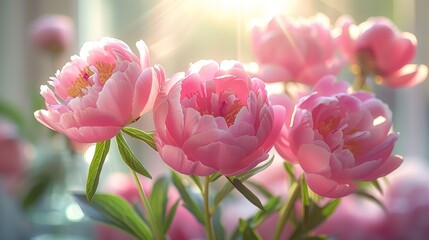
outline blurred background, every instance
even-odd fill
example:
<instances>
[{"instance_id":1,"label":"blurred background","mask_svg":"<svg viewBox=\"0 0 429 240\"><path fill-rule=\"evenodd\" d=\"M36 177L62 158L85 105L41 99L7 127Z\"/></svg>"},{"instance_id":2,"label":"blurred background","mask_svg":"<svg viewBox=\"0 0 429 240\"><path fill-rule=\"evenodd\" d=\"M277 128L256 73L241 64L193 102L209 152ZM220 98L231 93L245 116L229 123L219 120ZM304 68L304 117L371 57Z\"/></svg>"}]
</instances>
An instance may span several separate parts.
<instances>
[{"instance_id":1,"label":"blurred background","mask_svg":"<svg viewBox=\"0 0 429 240\"><path fill-rule=\"evenodd\" d=\"M122 39L136 52L135 42L143 38L149 48L152 64L162 64L168 76L186 69L189 64L200 59L237 59L246 63L254 61L250 46L250 26L252 19L264 17L270 14L279 13L294 17L310 17L320 12L328 16L333 24L342 14L349 14L359 23L372 16L387 16L402 30L414 33L419 41L416 58L414 62L429 65L429 29L427 25L427 12L429 8L429 0L357 0L353 1L331 0L132 0L0 0L0 131L0 159L9 159L0 173L0 239L96 239L92 221L84 217L70 195L70 191L84 191L87 169L93 150L92 146L75 146L62 136L57 136L37 122L32 115L35 110L43 107L42 98L39 94L40 85L45 83L68 61L70 56L78 53L83 43L106 36ZM428 82L413 88L395 90L382 88L376 89L378 96L388 103L394 113L395 130L401 135L394 151L404 156L406 162L427 162L428 154ZM61 49L47 49L38 45L32 34L36 19L47 14L59 14L67 16L67 24L71 23L70 41ZM151 172L160 173L166 169L155 152L140 145L135 149L143 154L144 164ZM101 184L113 173L126 171L121 162L116 159L117 153L113 152L107 161L102 175ZM151 114L147 114L138 124L143 130L153 130ZM12 157L8 155L12 148L17 148L17 154ZM344 78L351 77L343 73Z\"/></svg>"}]
</instances>

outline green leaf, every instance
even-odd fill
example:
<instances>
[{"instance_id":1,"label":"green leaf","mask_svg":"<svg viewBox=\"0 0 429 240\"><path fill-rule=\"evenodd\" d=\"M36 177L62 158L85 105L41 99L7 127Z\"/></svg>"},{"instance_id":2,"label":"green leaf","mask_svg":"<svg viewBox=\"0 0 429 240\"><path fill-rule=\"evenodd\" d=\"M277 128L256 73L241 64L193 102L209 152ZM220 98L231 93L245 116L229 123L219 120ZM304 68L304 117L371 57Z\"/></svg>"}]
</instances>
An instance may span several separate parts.
<instances>
[{"instance_id":1,"label":"green leaf","mask_svg":"<svg viewBox=\"0 0 429 240\"><path fill-rule=\"evenodd\" d=\"M267 188L260 184L256 182L249 180L248 179L247 183L257 190L260 193L265 197L268 198L268 199L273 197L273 195Z\"/></svg>"},{"instance_id":2,"label":"green leaf","mask_svg":"<svg viewBox=\"0 0 429 240\"><path fill-rule=\"evenodd\" d=\"M240 175L235 178L237 178L241 181L245 181L254 175L264 170L269 167L272 163L274 159L274 155L269 161L255 168L250 171ZM213 205L215 209L220 202L234 189L233 185L229 182L227 182L217 194L216 194Z\"/></svg>"},{"instance_id":3,"label":"green leaf","mask_svg":"<svg viewBox=\"0 0 429 240\"><path fill-rule=\"evenodd\" d=\"M248 224L253 227L256 227L260 225L265 219L278 210L277 208L280 202L280 197L273 197L269 199L268 199L267 203L264 206L265 211L259 211L253 216L249 219L248 220Z\"/></svg>"},{"instance_id":4,"label":"green leaf","mask_svg":"<svg viewBox=\"0 0 429 240\"><path fill-rule=\"evenodd\" d=\"M201 181L199 177L194 175L190 175L190 177L194 182L199 189L201 192L203 188Z\"/></svg>"},{"instance_id":5,"label":"green leaf","mask_svg":"<svg viewBox=\"0 0 429 240\"><path fill-rule=\"evenodd\" d=\"M317 227L332 215L335 211L339 205L340 201L340 199L335 199L326 204L325 206L321 207L318 206L310 200L310 205L312 206L311 211L307 214L311 214L307 221L299 223L294 232L291 236L290 239L301 239L306 236L311 231Z\"/></svg>"},{"instance_id":6,"label":"green leaf","mask_svg":"<svg viewBox=\"0 0 429 240\"><path fill-rule=\"evenodd\" d=\"M181 176L174 172L172 172L172 177L173 183L178 191L184 204L184 207L188 209L195 217L200 223L204 224L204 216L201 210L202 208L202 201L201 196L200 194L196 194L190 186L184 184L181 178Z\"/></svg>"},{"instance_id":7,"label":"green leaf","mask_svg":"<svg viewBox=\"0 0 429 240\"><path fill-rule=\"evenodd\" d=\"M95 220L111 225L115 226L132 235L140 239L153 239L151 231L147 224L141 219L127 201L117 196L108 194L95 194L91 202L87 202L83 194L77 193L74 196L85 215Z\"/></svg>"},{"instance_id":8,"label":"green leaf","mask_svg":"<svg viewBox=\"0 0 429 240\"><path fill-rule=\"evenodd\" d=\"M383 194L383 190L381 186L378 181L379 180L373 180L375 181L371 181L371 183L378 191L382 196Z\"/></svg>"},{"instance_id":9,"label":"green leaf","mask_svg":"<svg viewBox=\"0 0 429 240\"><path fill-rule=\"evenodd\" d=\"M215 173L211 175L210 178L210 182L214 182L222 176L223 175L219 173Z\"/></svg>"},{"instance_id":10,"label":"green leaf","mask_svg":"<svg viewBox=\"0 0 429 240\"><path fill-rule=\"evenodd\" d=\"M295 181L296 181L296 177L293 170L293 165L286 162L285 161L283 165L285 169L288 174L291 181L291 183Z\"/></svg>"},{"instance_id":11,"label":"green leaf","mask_svg":"<svg viewBox=\"0 0 429 240\"><path fill-rule=\"evenodd\" d=\"M23 209L27 209L35 204L45 193L54 182L50 176L46 175L40 175L42 176L37 176L31 179L31 182L28 183L31 184L30 188L26 191L24 196L21 202L21 205Z\"/></svg>"},{"instance_id":12,"label":"green leaf","mask_svg":"<svg viewBox=\"0 0 429 240\"><path fill-rule=\"evenodd\" d=\"M136 139L140 140L144 142L149 146L156 151L157 151L156 145L154 139L154 132L149 132L147 133L139 129L134 128L130 127L124 127L122 130L123 132L132 137Z\"/></svg>"},{"instance_id":13,"label":"green leaf","mask_svg":"<svg viewBox=\"0 0 429 240\"><path fill-rule=\"evenodd\" d=\"M260 240L261 238L255 231L255 230L248 225L247 222L241 219L240 220L240 229L242 229L242 233L243 239L250 240Z\"/></svg>"},{"instance_id":14,"label":"green leaf","mask_svg":"<svg viewBox=\"0 0 429 240\"><path fill-rule=\"evenodd\" d=\"M156 222L156 226L162 226L166 215L168 199L168 195L167 193L168 191L169 181L166 177L162 177L158 179L157 179L152 188L151 193L149 198L149 202Z\"/></svg>"},{"instance_id":15,"label":"green leaf","mask_svg":"<svg viewBox=\"0 0 429 240\"><path fill-rule=\"evenodd\" d=\"M96 144L95 152L90 165L89 168L86 184L86 194L88 201L91 201L95 193L98 186L99 180L103 165L110 148L110 140L105 140L107 141L100 142Z\"/></svg>"},{"instance_id":16,"label":"green leaf","mask_svg":"<svg viewBox=\"0 0 429 240\"><path fill-rule=\"evenodd\" d=\"M359 190L354 193L359 196L367 199L373 202L382 208L383 211L387 213L388 211L386 207L382 201L376 197L367 192L363 190Z\"/></svg>"},{"instance_id":17,"label":"green leaf","mask_svg":"<svg viewBox=\"0 0 429 240\"><path fill-rule=\"evenodd\" d=\"M17 108L12 104L2 99L0 101L0 115L5 117L9 119L11 122L15 123L18 127L18 129L24 129L25 125L25 121L24 118L21 113L16 110L20 108Z\"/></svg>"},{"instance_id":18,"label":"green leaf","mask_svg":"<svg viewBox=\"0 0 429 240\"><path fill-rule=\"evenodd\" d=\"M168 231L174 218L176 212L180 202L180 199L178 199L173 205L167 215L165 219L164 224L163 232L166 234Z\"/></svg>"},{"instance_id":19,"label":"green leaf","mask_svg":"<svg viewBox=\"0 0 429 240\"><path fill-rule=\"evenodd\" d=\"M310 203L313 203L313 201L310 201L310 199L308 191L308 187L307 185L304 177L303 177L299 180L301 181L300 185L301 191L302 211L303 218L305 222L307 221L309 217L311 217L309 213L310 209Z\"/></svg>"},{"instance_id":20,"label":"green leaf","mask_svg":"<svg viewBox=\"0 0 429 240\"><path fill-rule=\"evenodd\" d=\"M273 155L270 160L261 165L258 166L249 171L238 176L236 177L242 181L244 181L262 171L266 169L272 164L274 159L274 155Z\"/></svg>"},{"instance_id":21,"label":"green leaf","mask_svg":"<svg viewBox=\"0 0 429 240\"><path fill-rule=\"evenodd\" d=\"M261 202L255 194L254 194L245 186L243 184L239 179L234 177L230 177L226 176L226 177L237 190L248 200L254 205L259 208L259 209L264 210L264 208Z\"/></svg>"},{"instance_id":22,"label":"green leaf","mask_svg":"<svg viewBox=\"0 0 429 240\"><path fill-rule=\"evenodd\" d=\"M116 135L116 140L119 151L123 161L134 171L146 177L151 179L152 178L148 171L145 169L141 163L133 153L127 144L124 138L120 132Z\"/></svg>"}]
</instances>

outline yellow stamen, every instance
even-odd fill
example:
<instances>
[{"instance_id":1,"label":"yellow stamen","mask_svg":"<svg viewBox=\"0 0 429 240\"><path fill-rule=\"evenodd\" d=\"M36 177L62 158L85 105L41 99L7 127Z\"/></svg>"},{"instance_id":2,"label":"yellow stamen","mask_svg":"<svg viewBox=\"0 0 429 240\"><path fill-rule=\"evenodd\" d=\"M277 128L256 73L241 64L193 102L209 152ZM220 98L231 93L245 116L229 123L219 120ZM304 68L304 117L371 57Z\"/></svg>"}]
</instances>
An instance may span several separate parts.
<instances>
[{"instance_id":1,"label":"yellow stamen","mask_svg":"<svg viewBox=\"0 0 429 240\"><path fill-rule=\"evenodd\" d=\"M93 85L88 81L88 80L90 76L94 74L94 72L90 70L89 66L87 66L87 67L83 69L79 75L75 80L70 87L67 88L67 91L68 95L74 98L76 97L80 97L84 95L83 90ZM110 64L102 62L97 62L94 67L98 70L99 76L99 80L102 85L104 85L106 81L110 78L116 66L115 64Z\"/></svg>"},{"instance_id":2,"label":"yellow stamen","mask_svg":"<svg viewBox=\"0 0 429 240\"><path fill-rule=\"evenodd\" d=\"M224 117L225 120L228 126L230 126L233 124L234 124L236 116L243 106L241 103L242 102L238 99L236 100L235 100L231 107L230 107L228 112Z\"/></svg>"}]
</instances>

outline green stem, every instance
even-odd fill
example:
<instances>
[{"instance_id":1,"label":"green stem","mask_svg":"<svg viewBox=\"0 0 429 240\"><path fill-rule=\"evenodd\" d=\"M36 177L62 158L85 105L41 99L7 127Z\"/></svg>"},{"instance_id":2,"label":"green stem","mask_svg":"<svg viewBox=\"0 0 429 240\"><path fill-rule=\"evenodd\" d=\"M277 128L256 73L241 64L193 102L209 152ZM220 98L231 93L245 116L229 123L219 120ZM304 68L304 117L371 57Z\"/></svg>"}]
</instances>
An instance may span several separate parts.
<instances>
[{"instance_id":1,"label":"green stem","mask_svg":"<svg viewBox=\"0 0 429 240\"><path fill-rule=\"evenodd\" d=\"M209 197L209 189L210 177L208 176L205 177L205 182L203 192L202 190L204 204L204 208L205 228L208 240L214 240L215 238L215 232L214 234L211 218L210 206Z\"/></svg>"},{"instance_id":2,"label":"green stem","mask_svg":"<svg viewBox=\"0 0 429 240\"><path fill-rule=\"evenodd\" d=\"M287 221L287 220L291 214L296 201L299 195L299 182L301 181L297 181L292 184L288 194L289 198L288 199L285 203L280 210L280 213L279 220L276 227L274 235L273 240L279 240L283 229Z\"/></svg>"},{"instance_id":3,"label":"green stem","mask_svg":"<svg viewBox=\"0 0 429 240\"><path fill-rule=\"evenodd\" d=\"M148 223L150 227L154 233L156 239L161 240L165 239L162 232L160 232L160 228L156 222L155 217L154 219L154 214L151 207L148 199L143 189L139 179L135 171L131 170L133 171L131 171L139 193L144 209L148 218Z\"/></svg>"}]
</instances>

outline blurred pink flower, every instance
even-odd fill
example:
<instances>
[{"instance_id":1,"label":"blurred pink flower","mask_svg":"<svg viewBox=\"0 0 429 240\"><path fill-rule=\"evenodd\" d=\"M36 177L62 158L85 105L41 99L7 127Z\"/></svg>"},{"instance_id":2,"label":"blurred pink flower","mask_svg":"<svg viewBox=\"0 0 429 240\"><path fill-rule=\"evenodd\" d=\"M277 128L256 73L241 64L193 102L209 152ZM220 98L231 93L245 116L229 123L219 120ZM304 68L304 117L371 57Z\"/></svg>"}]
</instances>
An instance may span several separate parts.
<instances>
[{"instance_id":1,"label":"blurred pink flower","mask_svg":"<svg viewBox=\"0 0 429 240\"><path fill-rule=\"evenodd\" d=\"M348 195L341 200L340 204L333 214L329 218L316 228L314 232L317 234L329 235L332 239L349 240L359 240L363 239L368 240L379 240L384 239L377 236L376 230L384 218L385 214L381 207L367 199L353 195Z\"/></svg>"},{"instance_id":2,"label":"blurred pink flower","mask_svg":"<svg viewBox=\"0 0 429 240\"><path fill-rule=\"evenodd\" d=\"M200 239L204 239L205 235L205 232L203 227L187 209L180 203L175 215L175 216L168 232L168 239L175 240ZM135 203L140 201L139 194L135 184L131 176L119 173L116 173L109 176L106 184L107 188L106 191L113 193L122 197L131 203ZM98 239L107 240L114 240L118 239L125 240L135 239L127 234L115 228L105 225L96 225L94 232ZM178 193L170 188L168 193L170 198L167 206L171 206L179 197ZM140 182L145 190L146 194L150 195L150 182L145 178L140 178Z\"/></svg>"},{"instance_id":3,"label":"blurred pink flower","mask_svg":"<svg viewBox=\"0 0 429 240\"><path fill-rule=\"evenodd\" d=\"M54 14L47 14L39 17L33 22L30 29L30 33L31 39L35 46L45 51L55 53L60 52L69 47L73 43L75 38L74 27L73 20L69 17L64 15Z\"/></svg>"},{"instance_id":4,"label":"blurred pink flower","mask_svg":"<svg viewBox=\"0 0 429 240\"><path fill-rule=\"evenodd\" d=\"M23 143L18 134L18 130L15 125L8 121L0 119L0 184L4 184L4 186L9 192L13 194L18 193L19 189L28 166L24 152L24 148ZM0 186L1 190L2 186Z\"/></svg>"},{"instance_id":5,"label":"blurred pink flower","mask_svg":"<svg viewBox=\"0 0 429 240\"><path fill-rule=\"evenodd\" d=\"M423 65L408 64L413 60L416 51L417 41L413 34L406 32L400 32L389 19L383 17L371 18L357 26L353 22L352 18L348 16L343 16L337 20L337 24L342 30L339 38L339 42L345 55L352 64L356 64L361 72L366 75L374 75L379 77L376 80L387 86L395 88L413 86L421 82L426 79L428 71L427 67Z\"/></svg>"},{"instance_id":6,"label":"blurred pink flower","mask_svg":"<svg viewBox=\"0 0 429 240\"><path fill-rule=\"evenodd\" d=\"M405 239L422 240L426 240L429 235L429 221L428 217L429 211L429 178L428 174L429 168L426 162L415 160L405 162L407 163L388 178L388 183L385 189L384 201L388 211L384 217L382 223L377 230L377 235L382 239L407 240Z\"/></svg>"},{"instance_id":7,"label":"blurred pink flower","mask_svg":"<svg viewBox=\"0 0 429 240\"><path fill-rule=\"evenodd\" d=\"M335 77L326 77L320 80L317 90L300 100L295 109L288 134L290 149L293 154L292 162L298 162L304 171L308 185L313 191L322 196L334 198L346 196L354 191L358 186L354 181L371 181L388 174L397 168L402 162L402 157L391 154L398 136L390 131L392 125L391 112L386 104L375 98L373 94L363 91L351 93L341 92L341 88L348 86L342 83L334 83ZM339 91L332 92L332 88Z\"/></svg>"},{"instance_id":8,"label":"blurred pink flower","mask_svg":"<svg viewBox=\"0 0 429 240\"><path fill-rule=\"evenodd\" d=\"M224 61L220 64L210 60L201 60L191 65L186 73L176 73L164 87L157 100L154 109L154 119L156 131L155 138L157 147L162 159L171 167L181 173L205 176L218 172L228 176L240 174L249 170L268 158L268 152L277 138L284 120L285 112L281 106L272 106L268 100L264 84L261 80L255 78L251 79L240 63L235 61Z\"/></svg>"},{"instance_id":9,"label":"blurred pink flower","mask_svg":"<svg viewBox=\"0 0 429 240\"><path fill-rule=\"evenodd\" d=\"M71 139L79 142L88 143L98 142L110 139L118 133L120 129L136 120L143 114L152 109L156 97L160 86L164 81L164 73L161 66L150 67L150 61L147 47L141 39L136 45L140 53L140 60L123 41L111 38L103 38L97 42L86 42L82 48L79 56L73 56L61 71L57 71L56 76L48 83L54 87L54 92L46 85L41 86L41 93L45 100L47 110L39 110L34 113L37 120L46 126L67 136Z\"/></svg>"},{"instance_id":10,"label":"blurred pink flower","mask_svg":"<svg viewBox=\"0 0 429 240\"><path fill-rule=\"evenodd\" d=\"M343 62L336 56L337 46L335 39L331 33L331 27L329 19L324 14L319 14L312 18L306 19L290 20L283 16L276 16L272 18L267 22L254 26L252 30L252 45L254 54L260 66L258 75L264 82L297 81L307 85L312 85L323 76L329 74L337 74Z\"/></svg>"}]
</instances>

